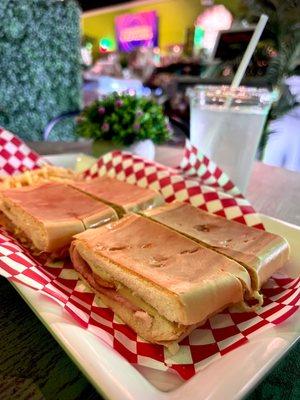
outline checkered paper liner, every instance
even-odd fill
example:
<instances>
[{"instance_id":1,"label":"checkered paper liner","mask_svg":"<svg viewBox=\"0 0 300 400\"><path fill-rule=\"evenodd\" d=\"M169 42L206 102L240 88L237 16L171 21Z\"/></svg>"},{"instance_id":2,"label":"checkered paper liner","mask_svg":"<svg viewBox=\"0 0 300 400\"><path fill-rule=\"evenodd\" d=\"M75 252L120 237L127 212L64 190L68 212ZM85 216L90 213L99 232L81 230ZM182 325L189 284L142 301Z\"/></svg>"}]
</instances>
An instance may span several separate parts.
<instances>
[{"instance_id":1,"label":"checkered paper liner","mask_svg":"<svg viewBox=\"0 0 300 400\"><path fill-rule=\"evenodd\" d=\"M224 173L187 141L183 159L180 168L168 168L152 161L145 160L130 153L119 151L115 151L108 153L99 159L97 163L84 173L84 177L89 178L94 178L102 175L106 175L143 187L147 187L161 192L168 203L175 200L190 203L194 206L223 217L257 228L263 229L263 226L258 215L250 204ZM195 156L197 160L204 160L204 163L195 170L194 165L199 163L194 162ZM201 167L205 165L205 170Z\"/></svg>"},{"instance_id":2,"label":"checkered paper liner","mask_svg":"<svg viewBox=\"0 0 300 400\"><path fill-rule=\"evenodd\" d=\"M9 176L14 174L23 172L26 170L30 170L35 169L40 167L46 163L44 159L31 149L21 140L10 132L0 127L0 176Z\"/></svg>"},{"instance_id":3,"label":"checkered paper liner","mask_svg":"<svg viewBox=\"0 0 300 400\"><path fill-rule=\"evenodd\" d=\"M287 277L278 275L269 280L263 292L265 298L264 305L258 312L242 313L227 310L211 318L202 326L196 329L180 343L179 353L172 356L163 346L150 344L140 338L117 318L112 311L101 303L84 283L79 280L76 272L69 261L59 262L42 265L35 259L10 235L4 230L0 228L0 274L13 281L19 282L40 291L57 302L72 315L76 322L96 335L125 357L130 363L142 365L164 371L171 369L176 371L185 381L213 361L250 340L253 334L280 323L296 312L300 304L300 279L293 280ZM180 168L171 169L126 153L117 151L106 154L91 168L83 174L91 178L105 174L145 187L150 187L161 191L167 201L178 200L190 202L194 205L222 216L263 229L258 217L251 206L222 172L206 159L208 174L196 160L204 158L188 143ZM37 157L37 165L44 161Z\"/></svg>"}]
</instances>

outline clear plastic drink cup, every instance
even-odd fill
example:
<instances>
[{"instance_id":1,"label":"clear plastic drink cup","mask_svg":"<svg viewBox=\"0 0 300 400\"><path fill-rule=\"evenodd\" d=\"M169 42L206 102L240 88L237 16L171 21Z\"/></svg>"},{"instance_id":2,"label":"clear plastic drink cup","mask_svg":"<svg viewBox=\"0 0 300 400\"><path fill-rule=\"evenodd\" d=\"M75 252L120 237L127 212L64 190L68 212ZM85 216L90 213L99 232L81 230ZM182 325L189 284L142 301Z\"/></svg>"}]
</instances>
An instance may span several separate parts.
<instances>
[{"instance_id":1,"label":"clear plastic drink cup","mask_svg":"<svg viewBox=\"0 0 300 400\"><path fill-rule=\"evenodd\" d=\"M228 174L230 178L243 193L245 193L258 146L263 130L268 113L274 97L273 93L265 89L257 88L239 87L233 90L228 86L197 86L187 91L190 98L191 121L190 139L192 144L217 164L222 170Z\"/></svg>"}]
</instances>

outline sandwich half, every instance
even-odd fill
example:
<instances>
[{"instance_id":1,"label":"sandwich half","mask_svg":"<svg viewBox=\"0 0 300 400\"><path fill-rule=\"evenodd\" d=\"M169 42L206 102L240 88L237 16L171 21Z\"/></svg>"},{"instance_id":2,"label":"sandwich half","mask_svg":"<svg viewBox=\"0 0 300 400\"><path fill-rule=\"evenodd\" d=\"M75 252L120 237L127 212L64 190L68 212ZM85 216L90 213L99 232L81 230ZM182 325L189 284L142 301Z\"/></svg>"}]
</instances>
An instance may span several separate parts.
<instances>
[{"instance_id":1,"label":"sandwich half","mask_svg":"<svg viewBox=\"0 0 300 400\"><path fill-rule=\"evenodd\" d=\"M262 284L277 270L283 266L288 259L289 255L289 246L287 241L283 238L277 235L241 224L206 212L185 203L173 202L153 210L145 211L143 214L150 219L169 227L202 244L242 264L248 271L251 276L254 290L259 290Z\"/></svg>"},{"instance_id":2,"label":"sandwich half","mask_svg":"<svg viewBox=\"0 0 300 400\"><path fill-rule=\"evenodd\" d=\"M114 210L105 204L90 197L64 184L60 183L51 182L36 186L32 186L10 189L1 191L0 206L2 213L2 223L11 231L26 245L37 253L52 253L60 256L68 247L71 241L73 235L84 231L85 229L101 225L110 221L118 219Z\"/></svg>"},{"instance_id":3,"label":"sandwich half","mask_svg":"<svg viewBox=\"0 0 300 400\"><path fill-rule=\"evenodd\" d=\"M75 236L70 248L70 254L74 267L82 278L100 298L112 310L139 335L148 341L168 346L179 341L191 332L195 327L204 323L208 317L231 305L244 302L246 298L251 298L253 294L250 275L244 267L236 262L191 240L176 232L139 215L129 214L120 220L95 229L88 230Z\"/></svg>"},{"instance_id":4,"label":"sandwich half","mask_svg":"<svg viewBox=\"0 0 300 400\"><path fill-rule=\"evenodd\" d=\"M143 210L152 208L164 204L164 199L160 194L150 189L144 188L114 179L107 176L103 176L87 181L81 181L70 183L72 187L87 193L93 197L100 200L113 207L117 212L119 216L121 216L128 212L137 212Z\"/></svg>"}]
</instances>

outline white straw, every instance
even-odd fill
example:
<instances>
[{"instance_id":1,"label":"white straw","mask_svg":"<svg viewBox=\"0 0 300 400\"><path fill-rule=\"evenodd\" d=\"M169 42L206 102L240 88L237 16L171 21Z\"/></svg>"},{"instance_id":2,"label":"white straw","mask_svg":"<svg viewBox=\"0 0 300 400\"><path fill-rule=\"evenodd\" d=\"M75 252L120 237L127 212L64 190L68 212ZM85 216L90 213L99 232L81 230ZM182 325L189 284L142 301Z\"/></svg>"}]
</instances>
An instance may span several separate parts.
<instances>
[{"instance_id":1,"label":"white straw","mask_svg":"<svg viewBox=\"0 0 300 400\"><path fill-rule=\"evenodd\" d=\"M262 14L257 25L250 41L245 52L241 62L231 84L230 89L236 89L240 84L253 54L258 43L262 33L268 20L268 15ZM224 123L221 119L219 123L211 133L209 137L207 142L206 147L211 149L214 148L218 139L218 134L221 128ZM232 95L229 95L226 100L224 107L224 111L229 110L232 102ZM224 118L228 118L228 114L224 112Z\"/></svg>"},{"instance_id":2,"label":"white straw","mask_svg":"<svg viewBox=\"0 0 300 400\"><path fill-rule=\"evenodd\" d=\"M250 41L245 52L241 62L235 75L231 84L231 89L237 88L240 84L243 78L245 72L257 45L264 29L268 19L268 15L262 14L257 25Z\"/></svg>"}]
</instances>

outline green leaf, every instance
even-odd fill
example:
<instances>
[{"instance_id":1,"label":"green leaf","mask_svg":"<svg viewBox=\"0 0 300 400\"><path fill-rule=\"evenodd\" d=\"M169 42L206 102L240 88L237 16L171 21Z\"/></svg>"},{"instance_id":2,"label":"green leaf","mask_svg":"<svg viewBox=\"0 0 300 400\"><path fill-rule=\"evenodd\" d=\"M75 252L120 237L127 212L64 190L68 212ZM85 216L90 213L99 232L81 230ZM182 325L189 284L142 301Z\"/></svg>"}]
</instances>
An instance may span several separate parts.
<instances>
[{"instance_id":1,"label":"green leaf","mask_svg":"<svg viewBox=\"0 0 300 400\"><path fill-rule=\"evenodd\" d=\"M97 100L86 108L80 115L85 119L78 124L77 133L79 136L88 137L97 140L102 138L104 140L111 140L119 144L128 145L140 140L151 138L155 143L162 143L167 140L170 136L169 130L167 128L167 121L163 113L162 107L156 103L153 99L145 98L141 98L127 94L120 94L114 93L100 100ZM109 124L110 128L108 132L102 132L101 127L103 123L95 124L95 121L99 121L99 115L98 108L105 108L105 113L100 119Z\"/></svg>"}]
</instances>

